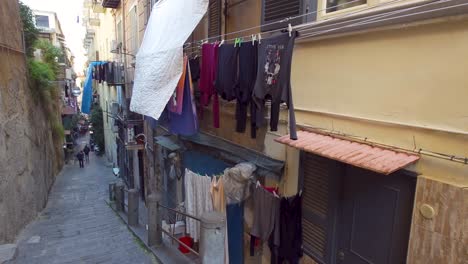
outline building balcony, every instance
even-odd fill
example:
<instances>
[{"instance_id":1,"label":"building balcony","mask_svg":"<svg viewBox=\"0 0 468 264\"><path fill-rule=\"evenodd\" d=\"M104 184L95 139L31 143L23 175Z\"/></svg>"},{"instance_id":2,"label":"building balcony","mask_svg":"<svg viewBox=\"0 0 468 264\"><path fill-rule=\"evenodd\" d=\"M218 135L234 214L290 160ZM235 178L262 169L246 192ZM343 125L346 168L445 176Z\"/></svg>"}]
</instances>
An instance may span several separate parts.
<instances>
[{"instance_id":1,"label":"building balcony","mask_svg":"<svg viewBox=\"0 0 468 264\"><path fill-rule=\"evenodd\" d=\"M120 4L120 0L102 0L102 6L106 8L111 8L116 9L119 5Z\"/></svg>"},{"instance_id":2,"label":"building balcony","mask_svg":"<svg viewBox=\"0 0 468 264\"><path fill-rule=\"evenodd\" d=\"M126 150L141 150L145 148L145 141L140 137L143 132L143 119L139 120L128 120L116 119L116 123L114 124L118 126L118 138L124 143Z\"/></svg>"},{"instance_id":3,"label":"building balcony","mask_svg":"<svg viewBox=\"0 0 468 264\"><path fill-rule=\"evenodd\" d=\"M104 13L104 8L102 4L102 1L100 0L94 0L93 3L93 4L92 8L94 13Z\"/></svg>"},{"instance_id":4,"label":"building balcony","mask_svg":"<svg viewBox=\"0 0 468 264\"><path fill-rule=\"evenodd\" d=\"M98 18L89 18L89 25L92 26L100 26L100 19Z\"/></svg>"}]
</instances>

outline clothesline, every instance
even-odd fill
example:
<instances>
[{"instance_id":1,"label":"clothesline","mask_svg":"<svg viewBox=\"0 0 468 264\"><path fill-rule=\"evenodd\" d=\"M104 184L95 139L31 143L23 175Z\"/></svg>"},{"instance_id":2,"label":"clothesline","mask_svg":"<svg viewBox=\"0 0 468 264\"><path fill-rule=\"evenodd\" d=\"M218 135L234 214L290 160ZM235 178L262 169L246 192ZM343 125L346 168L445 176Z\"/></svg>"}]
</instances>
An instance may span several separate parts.
<instances>
[{"instance_id":1,"label":"clothesline","mask_svg":"<svg viewBox=\"0 0 468 264\"><path fill-rule=\"evenodd\" d=\"M417 6L394 11L382 14L375 15L367 17L366 20L355 22L357 23L350 24L335 28L333 28L307 34L302 34L299 38L304 38L311 37L334 31L355 26L366 25L366 24L375 23L397 19L406 17L410 17L428 13L459 7L463 6L468 5L468 3L434 9L419 12L397 16L388 18L384 18L386 17L405 12L412 10L421 8L436 4L449 2L456 1L454 0L441 0ZM352 22L350 21L362 20L362 18L359 18L348 21L339 22L332 25L342 24ZM331 25L324 25L326 26L314 27L316 28L306 29L307 30L315 30L319 28L329 27Z\"/></svg>"},{"instance_id":2,"label":"clothesline","mask_svg":"<svg viewBox=\"0 0 468 264\"><path fill-rule=\"evenodd\" d=\"M394 17L386 18L385 17L412 10L444 2L451 2L456 0L441 0L413 7L403 9L382 14L372 15L366 18L366 20L362 20L362 18L356 18L356 19L339 22L332 24L320 26L303 30L306 31L317 30L317 29L344 24L354 21L358 21L358 22L320 31L313 32L306 34L301 34L298 39L301 39L316 36L326 33L338 30L355 26L364 25L372 23L376 23L401 18L408 17L449 9L463 6L468 5L468 3L456 5L455 6L445 7L409 14ZM336 20L367 11L370 9L372 9L386 5L393 4L405 0L394 0L380 5L367 8L341 16L337 17L332 20ZM193 51L191 53L197 52L193 50L199 48L202 46L197 44L197 46L187 47L184 49ZM264 34L271 33L285 30L285 28L278 29L264 32L261 33ZM297 29L306 26L310 26L311 24L301 25L292 28ZM235 41L238 38L226 39L225 42ZM252 35L247 35L239 38L246 38ZM250 42L246 40L245 42Z\"/></svg>"},{"instance_id":3,"label":"clothesline","mask_svg":"<svg viewBox=\"0 0 468 264\"><path fill-rule=\"evenodd\" d=\"M323 9L309 12L299 15L285 18L279 21L272 22L236 31L218 35L191 42L184 43L184 48L194 45L198 45L212 39L218 39L222 37L244 32L249 31L263 27L272 25L280 23L284 23L294 19L302 17L324 11L334 8L362 1L363 0L353 0L353 1L345 3L340 4L332 7L328 7ZM359 10L355 12L345 14L344 16L339 16L326 20L320 21L320 23L327 21L335 20L341 18L364 11L365 10L371 9L379 7L393 3L398 2L405 1L403 0L396 0L388 2L379 5ZM283 28L277 29L262 32L257 34L266 34L280 31L287 30L287 26ZM232 38L224 41L231 41L237 38ZM252 36L251 35L246 35L240 38ZM295 30L298 27L293 27ZM316 22L311 24L318 23Z\"/></svg>"}]
</instances>

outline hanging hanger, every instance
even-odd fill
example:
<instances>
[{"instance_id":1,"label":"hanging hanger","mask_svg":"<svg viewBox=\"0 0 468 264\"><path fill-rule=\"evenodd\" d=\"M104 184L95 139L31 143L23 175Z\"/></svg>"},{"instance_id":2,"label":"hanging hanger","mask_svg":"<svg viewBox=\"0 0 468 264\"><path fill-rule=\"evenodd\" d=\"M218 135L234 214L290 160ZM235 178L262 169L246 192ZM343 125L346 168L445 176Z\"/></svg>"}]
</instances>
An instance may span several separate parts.
<instances>
[{"instance_id":1,"label":"hanging hanger","mask_svg":"<svg viewBox=\"0 0 468 264\"><path fill-rule=\"evenodd\" d=\"M288 27L289 37L293 36L292 35L292 28L291 24L288 24Z\"/></svg>"}]
</instances>

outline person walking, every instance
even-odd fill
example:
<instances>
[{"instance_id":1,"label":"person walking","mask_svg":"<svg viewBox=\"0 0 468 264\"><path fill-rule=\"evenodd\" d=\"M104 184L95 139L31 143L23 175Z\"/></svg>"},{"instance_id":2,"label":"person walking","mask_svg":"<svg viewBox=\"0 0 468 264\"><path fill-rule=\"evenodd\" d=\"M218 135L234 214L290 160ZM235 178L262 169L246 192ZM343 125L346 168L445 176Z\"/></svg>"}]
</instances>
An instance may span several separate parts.
<instances>
[{"instance_id":1,"label":"person walking","mask_svg":"<svg viewBox=\"0 0 468 264\"><path fill-rule=\"evenodd\" d=\"M79 162L79 164L80 168L84 168L84 164L83 159L84 161L84 155L83 151L80 151L76 156Z\"/></svg>"},{"instance_id":2,"label":"person walking","mask_svg":"<svg viewBox=\"0 0 468 264\"><path fill-rule=\"evenodd\" d=\"M89 159L90 147L89 149L88 145L86 145L83 150L83 151L85 155L85 159L87 163L89 163Z\"/></svg>"}]
</instances>

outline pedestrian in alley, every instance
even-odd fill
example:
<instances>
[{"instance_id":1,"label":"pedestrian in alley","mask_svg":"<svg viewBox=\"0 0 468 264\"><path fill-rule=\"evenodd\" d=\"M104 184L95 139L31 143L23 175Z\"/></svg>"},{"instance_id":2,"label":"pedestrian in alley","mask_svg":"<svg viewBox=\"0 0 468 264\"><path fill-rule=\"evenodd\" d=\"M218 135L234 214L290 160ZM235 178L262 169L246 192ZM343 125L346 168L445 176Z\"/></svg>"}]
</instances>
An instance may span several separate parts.
<instances>
[{"instance_id":1,"label":"pedestrian in alley","mask_svg":"<svg viewBox=\"0 0 468 264\"><path fill-rule=\"evenodd\" d=\"M79 162L79 164L80 168L84 168L84 152L82 151L80 151L76 156Z\"/></svg>"},{"instance_id":2,"label":"pedestrian in alley","mask_svg":"<svg viewBox=\"0 0 468 264\"><path fill-rule=\"evenodd\" d=\"M89 149L88 145L86 145L83 150L83 151L85 155L85 160L88 164L89 163L89 159L90 147Z\"/></svg>"}]
</instances>

